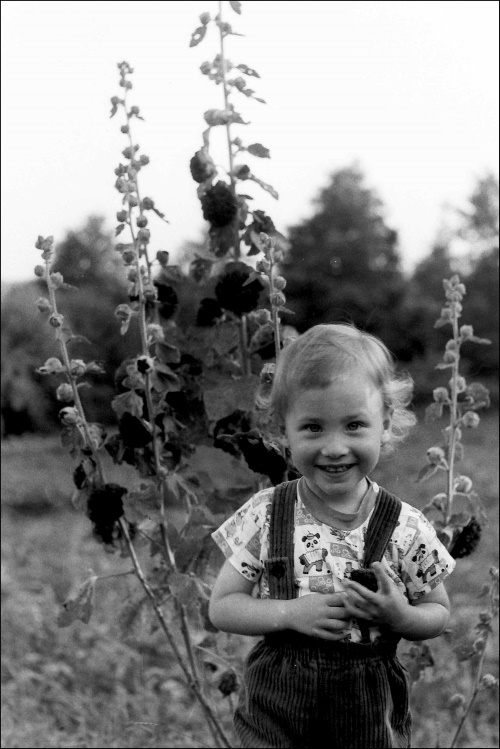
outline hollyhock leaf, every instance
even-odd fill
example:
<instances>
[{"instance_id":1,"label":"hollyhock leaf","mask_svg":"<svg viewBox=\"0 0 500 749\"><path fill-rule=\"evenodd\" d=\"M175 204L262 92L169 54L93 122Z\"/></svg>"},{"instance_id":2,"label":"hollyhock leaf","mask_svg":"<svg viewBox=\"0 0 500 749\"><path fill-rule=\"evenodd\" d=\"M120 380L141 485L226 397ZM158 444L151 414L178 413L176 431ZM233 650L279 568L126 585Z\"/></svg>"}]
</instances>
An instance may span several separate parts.
<instances>
[{"instance_id":1,"label":"hollyhock leaf","mask_svg":"<svg viewBox=\"0 0 500 749\"><path fill-rule=\"evenodd\" d=\"M449 522L449 526L457 528L461 528L465 526L469 523L471 519L471 514L464 512L459 512L461 513L456 513L451 516Z\"/></svg>"},{"instance_id":2,"label":"hollyhock leaf","mask_svg":"<svg viewBox=\"0 0 500 749\"><path fill-rule=\"evenodd\" d=\"M111 404L112 408L115 412L118 418L121 419L125 413L128 413L139 418L141 418L143 414L143 399L134 391L130 390L130 391L117 395L113 400Z\"/></svg>"},{"instance_id":3,"label":"hollyhock leaf","mask_svg":"<svg viewBox=\"0 0 500 749\"><path fill-rule=\"evenodd\" d=\"M270 185L264 182L256 177L252 174L247 178L253 181L260 185L262 189L263 189L274 197L276 200L279 199L279 195L277 191Z\"/></svg>"},{"instance_id":4,"label":"hollyhock leaf","mask_svg":"<svg viewBox=\"0 0 500 749\"><path fill-rule=\"evenodd\" d=\"M443 402L434 402L426 407L425 414L425 418L426 422L433 421L442 417L443 413Z\"/></svg>"},{"instance_id":5,"label":"hollyhock leaf","mask_svg":"<svg viewBox=\"0 0 500 749\"><path fill-rule=\"evenodd\" d=\"M250 375L236 380L228 380L225 378L213 378L212 383L207 386L204 391L203 398L207 415L210 421L217 422L238 410L245 411L250 411L253 409L255 398L260 382L258 375Z\"/></svg>"},{"instance_id":6,"label":"hollyhock leaf","mask_svg":"<svg viewBox=\"0 0 500 749\"><path fill-rule=\"evenodd\" d=\"M161 512L161 498L157 489L153 483L152 483L137 490L129 491L123 501L124 507L124 514L129 521L139 523L148 518L149 519L160 523L164 519Z\"/></svg>"},{"instance_id":7,"label":"hollyhock leaf","mask_svg":"<svg viewBox=\"0 0 500 749\"><path fill-rule=\"evenodd\" d=\"M192 47L197 46L204 38L206 34L206 25L203 25L197 28L196 28L191 37L190 44L189 46Z\"/></svg>"},{"instance_id":8,"label":"hollyhock leaf","mask_svg":"<svg viewBox=\"0 0 500 749\"><path fill-rule=\"evenodd\" d=\"M247 151L251 154L257 157L264 158L270 158L270 151L260 143L256 143L248 146Z\"/></svg>"},{"instance_id":9,"label":"hollyhock leaf","mask_svg":"<svg viewBox=\"0 0 500 749\"><path fill-rule=\"evenodd\" d=\"M181 356L180 351L177 347L172 345L165 342L157 342L155 346L155 350L156 356L161 363L166 364L176 364L180 363Z\"/></svg>"},{"instance_id":10,"label":"hollyhock leaf","mask_svg":"<svg viewBox=\"0 0 500 749\"><path fill-rule=\"evenodd\" d=\"M79 620L85 623L88 623L92 614L93 606L93 599L95 586L98 576L91 571L90 575L80 586L75 596L67 599L62 605L62 611L58 614L57 623L59 627L67 627L75 621Z\"/></svg>"},{"instance_id":11,"label":"hollyhock leaf","mask_svg":"<svg viewBox=\"0 0 500 749\"><path fill-rule=\"evenodd\" d=\"M260 78L260 76L255 69L251 68L244 64L240 64L235 67L246 75L253 77Z\"/></svg>"}]
</instances>

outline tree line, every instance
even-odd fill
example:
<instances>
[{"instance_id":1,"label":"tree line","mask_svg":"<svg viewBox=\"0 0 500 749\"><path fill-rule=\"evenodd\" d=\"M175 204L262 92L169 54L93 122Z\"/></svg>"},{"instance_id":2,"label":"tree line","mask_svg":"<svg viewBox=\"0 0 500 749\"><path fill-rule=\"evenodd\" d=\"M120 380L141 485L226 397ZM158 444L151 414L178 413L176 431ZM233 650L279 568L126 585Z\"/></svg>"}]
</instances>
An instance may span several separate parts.
<instances>
[{"instance_id":1,"label":"tree line","mask_svg":"<svg viewBox=\"0 0 500 749\"><path fill-rule=\"evenodd\" d=\"M441 382L435 370L446 333L433 327L442 305L442 279L458 271L467 285L468 322L493 343L487 347L464 346L463 356L468 376L487 380L497 403L498 345L498 179L491 173L479 178L464 210L454 212L454 226L440 232L428 254L408 276L402 270L398 234L385 220L383 202L369 186L360 168L356 164L336 171L315 199L313 216L290 228L284 247L281 273L286 280L287 311L282 313L282 322L300 332L320 322L349 322L380 337L415 379L417 402ZM104 229L104 218L92 216L79 230L70 231L57 248L55 271L60 271L69 287L64 295L64 312L77 336L71 343L73 356L98 360L105 374L95 374L91 389L80 392L92 419L109 425L115 421L109 405L116 388L114 376L120 362L137 350L138 333L132 325L124 337L113 314L117 306L128 299L128 285L113 236ZM4 436L33 432L50 432L57 426L59 406L50 379L41 377L36 371L42 360L57 354L53 337L35 306L43 291L40 280L10 286L2 296L2 432ZM221 286L216 267L208 281L200 269L202 243L190 242L181 250L177 266L161 269L156 277L161 319L166 325L172 319L182 329L216 325L222 313L217 299ZM263 341L259 353L274 357L273 341ZM266 233L276 232L271 220L264 216ZM453 249L459 242L467 248L458 254Z\"/></svg>"}]
</instances>

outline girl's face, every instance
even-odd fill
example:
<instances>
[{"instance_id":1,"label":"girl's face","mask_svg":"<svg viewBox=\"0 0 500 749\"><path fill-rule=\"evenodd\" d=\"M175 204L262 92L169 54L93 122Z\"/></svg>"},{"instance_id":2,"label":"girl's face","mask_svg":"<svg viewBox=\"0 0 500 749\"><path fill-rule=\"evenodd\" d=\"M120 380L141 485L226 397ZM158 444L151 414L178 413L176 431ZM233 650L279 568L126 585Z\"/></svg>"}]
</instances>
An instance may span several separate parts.
<instances>
[{"instance_id":1,"label":"girl's face","mask_svg":"<svg viewBox=\"0 0 500 749\"><path fill-rule=\"evenodd\" d=\"M378 464L381 445L390 438L390 416L384 411L382 395L367 374L353 370L335 377L327 388L304 390L294 400L285 418L285 426L294 465L302 473L309 488L321 501L344 512L354 512L366 490L365 478Z\"/></svg>"}]
</instances>

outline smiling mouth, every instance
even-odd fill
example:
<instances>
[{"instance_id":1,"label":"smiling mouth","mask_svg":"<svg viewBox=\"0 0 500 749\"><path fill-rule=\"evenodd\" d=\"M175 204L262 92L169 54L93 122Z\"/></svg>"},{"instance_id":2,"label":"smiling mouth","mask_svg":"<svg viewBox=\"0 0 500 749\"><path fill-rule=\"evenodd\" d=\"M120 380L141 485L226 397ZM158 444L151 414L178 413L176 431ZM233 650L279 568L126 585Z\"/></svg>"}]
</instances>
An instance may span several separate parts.
<instances>
[{"instance_id":1,"label":"smiling mouth","mask_svg":"<svg viewBox=\"0 0 500 749\"><path fill-rule=\"evenodd\" d=\"M344 464L336 466L320 465L316 466L321 470L327 473L332 474L337 474L344 473L354 466L354 464Z\"/></svg>"}]
</instances>

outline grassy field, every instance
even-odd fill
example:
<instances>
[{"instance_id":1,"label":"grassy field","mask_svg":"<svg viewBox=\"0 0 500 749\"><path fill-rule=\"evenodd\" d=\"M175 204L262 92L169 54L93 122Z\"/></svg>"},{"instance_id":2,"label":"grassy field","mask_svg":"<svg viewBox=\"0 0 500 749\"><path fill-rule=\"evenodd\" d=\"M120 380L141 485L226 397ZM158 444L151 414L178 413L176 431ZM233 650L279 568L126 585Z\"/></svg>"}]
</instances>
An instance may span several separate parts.
<instances>
[{"instance_id":1,"label":"grassy field","mask_svg":"<svg viewBox=\"0 0 500 749\"><path fill-rule=\"evenodd\" d=\"M88 625L79 622L67 628L58 628L56 622L60 602L85 578L89 567L102 576L128 571L131 561L105 553L92 537L88 520L71 508L71 460L59 447L57 438L24 437L2 443L2 747L193 747L214 746L160 632L151 627L148 616L127 620L122 612L123 601L138 589L135 577L125 575L97 582L95 613ZM448 585L453 607L452 628L455 633L430 642L436 667L427 670L413 689L414 747L448 747L455 719L445 707L450 696L459 691L468 696L471 686L470 663L458 663L451 650L461 638L468 637L484 603L476 597L488 577L489 566L498 564L498 413L485 414L480 427L465 434L466 453L460 472L471 476L488 512L488 520L479 549L471 556L459 561ZM374 478L399 496L421 508L442 486L441 475L419 485L414 481L429 446L439 441L441 424L421 424L390 460L380 465ZM496 696L486 693L480 696L458 744L463 747L498 747ZM497 627L486 654L486 669L498 676ZM227 639L226 647L240 650L242 657L249 646L247 638ZM134 481L134 473L112 468L109 480ZM219 709L229 727L232 706L229 699L219 700Z\"/></svg>"}]
</instances>

